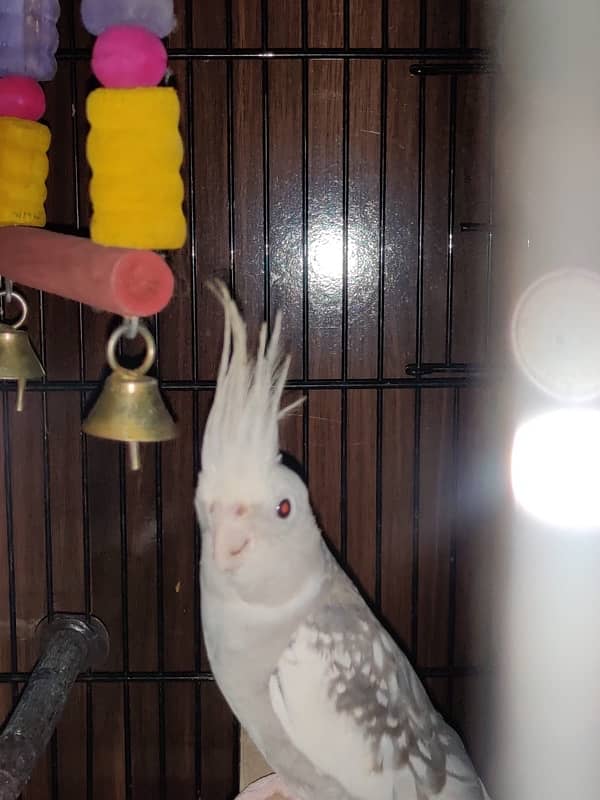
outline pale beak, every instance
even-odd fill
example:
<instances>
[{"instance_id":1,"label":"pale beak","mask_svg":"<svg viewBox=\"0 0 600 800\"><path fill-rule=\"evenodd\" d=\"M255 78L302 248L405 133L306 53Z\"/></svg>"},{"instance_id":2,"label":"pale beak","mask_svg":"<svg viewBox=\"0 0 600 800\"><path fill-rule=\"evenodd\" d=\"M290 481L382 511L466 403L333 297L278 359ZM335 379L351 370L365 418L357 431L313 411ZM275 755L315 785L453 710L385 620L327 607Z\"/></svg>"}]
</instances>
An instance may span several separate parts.
<instances>
[{"instance_id":1,"label":"pale beak","mask_svg":"<svg viewBox=\"0 0 600 800\"><path fill-rule=\"evenodd\" d=\"M211 510L213 558L218 568L223 571L230 571L239 566L243 555L251 544L251 537L247 517L248 511L245 506L239 505L225 507L215 504Z\"/></svg>"}]
</instances>

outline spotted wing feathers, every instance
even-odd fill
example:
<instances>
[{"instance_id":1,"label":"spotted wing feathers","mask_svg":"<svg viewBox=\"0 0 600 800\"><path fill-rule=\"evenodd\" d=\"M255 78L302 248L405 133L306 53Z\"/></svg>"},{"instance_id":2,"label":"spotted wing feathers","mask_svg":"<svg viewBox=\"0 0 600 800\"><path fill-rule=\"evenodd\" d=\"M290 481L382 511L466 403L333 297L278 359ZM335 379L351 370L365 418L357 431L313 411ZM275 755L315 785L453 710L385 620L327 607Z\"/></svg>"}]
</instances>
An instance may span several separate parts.
<instances>
[{"instance_id":1,"label":"spotted wing feathers","mask_svg":"<svg viewBox=\"0 0 600 800\"><path fill-rule=\"evenodd\" d=\"M353 589L342 603L328 602L300 628L279 662L270 682L271 703L292 743L324 774L336 779L352 798L359 800L482 800L487 797L458 736L435 710L408 660L377 621Z\"/></svg>"}]
</instances>

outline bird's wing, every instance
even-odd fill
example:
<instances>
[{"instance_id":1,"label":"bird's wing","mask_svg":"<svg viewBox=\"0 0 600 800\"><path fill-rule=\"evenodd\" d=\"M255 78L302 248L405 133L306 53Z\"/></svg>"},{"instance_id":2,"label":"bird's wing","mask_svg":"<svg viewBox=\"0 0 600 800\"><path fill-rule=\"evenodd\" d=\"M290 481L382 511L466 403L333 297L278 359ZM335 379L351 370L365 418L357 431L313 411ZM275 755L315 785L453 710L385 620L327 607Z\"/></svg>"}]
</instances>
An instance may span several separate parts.
<instances>
[{"instance_id":1,"label":"bird's wing","mask_svg":"<svg viewBox=\"0 0 600 800\"><path fill-rule=\"evenodd\" d=\"M374 617L357 593L344 590L343 602L331 599L299 628L270 677L269 691L272 707L292 743L320 772L337 780L352 797L363 800L424 800L435 797L445 800L484 800L486 795L458 736L434 709L422 685L406 658Z\"/></svg>"}]
</instances>

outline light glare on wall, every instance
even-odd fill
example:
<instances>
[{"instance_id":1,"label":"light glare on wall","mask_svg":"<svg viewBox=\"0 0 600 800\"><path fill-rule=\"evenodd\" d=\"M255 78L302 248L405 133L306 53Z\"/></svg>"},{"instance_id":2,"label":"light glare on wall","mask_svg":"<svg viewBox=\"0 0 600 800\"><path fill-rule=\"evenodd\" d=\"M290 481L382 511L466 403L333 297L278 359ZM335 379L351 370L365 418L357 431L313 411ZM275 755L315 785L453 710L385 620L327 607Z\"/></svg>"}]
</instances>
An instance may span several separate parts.
<instances>
[{"instance_id":1,"label":"light glare on wall","mask_svg":"<svg viewBox=\"0 0 600 800\"><path fill-rule=\"evenodd\" d=\"M537 519L554 527L583 531L600 528L600 412L594 409L566 408L538 415L524 423L516 430L512 454L511 477L514 496L519 505Z\"/></svg>"}]
</instances>

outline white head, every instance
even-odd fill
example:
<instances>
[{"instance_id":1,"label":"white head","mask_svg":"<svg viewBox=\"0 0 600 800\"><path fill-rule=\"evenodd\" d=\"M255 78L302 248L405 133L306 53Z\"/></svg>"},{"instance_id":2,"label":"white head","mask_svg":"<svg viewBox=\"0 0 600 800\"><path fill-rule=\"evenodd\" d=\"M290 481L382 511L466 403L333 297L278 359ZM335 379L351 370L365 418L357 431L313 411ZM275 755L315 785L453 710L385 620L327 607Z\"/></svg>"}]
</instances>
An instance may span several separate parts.
<instances>
[{"instance_id":1,"label":"white head","mask_svg":"<svg viewBox=\"0 0 600 800\"><path fill-rule=\"evenodd\" d=\"M280 349L281 318L278 313L268 345L266 323L261 328L256 359L248 358L246 327L225 285L219 282L212 287L224 308L225 316L224 343L213 404L206 425L202 446L202 470L199 476L195 504L202 535L202 570L225 591L236 594L245 601L275 606L292 598L313 570L318 569L322 561L321 536L313 516L306 487L300 478L282 463L279 448L278 424L280 419L298 405L300 401L280 410L281 397L289 368L290 357L281 358Z\"/></svg>"}]
</instances>

